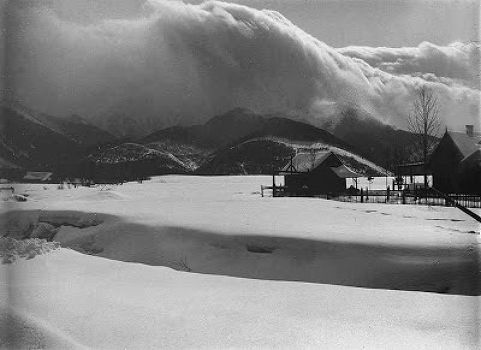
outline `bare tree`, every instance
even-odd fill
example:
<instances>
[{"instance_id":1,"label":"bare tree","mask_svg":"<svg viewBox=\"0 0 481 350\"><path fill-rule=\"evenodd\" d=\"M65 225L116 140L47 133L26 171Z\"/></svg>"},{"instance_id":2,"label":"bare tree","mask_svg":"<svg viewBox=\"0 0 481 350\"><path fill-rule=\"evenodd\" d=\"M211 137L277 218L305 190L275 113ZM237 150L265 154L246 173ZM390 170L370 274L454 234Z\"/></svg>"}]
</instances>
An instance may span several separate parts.
<instances>
[{"instance_id":1,"label":"bare tree","mask_svg":"<svg viewBox=\"0 0 481 350\"><path fill-rule=\"evenodd\" d=\"M416 135L416 150L420 150L422 153L422 160L424 164L424 183L426 189L427 187L427 178L426 167L428 163L428 157L430 153L437 141L437 138L440 127L439 112L439 101L435 93L424 85L416 91L416 98L413 103L412 110L408 118L408 130Z\"/></svg>"}]
</instances>

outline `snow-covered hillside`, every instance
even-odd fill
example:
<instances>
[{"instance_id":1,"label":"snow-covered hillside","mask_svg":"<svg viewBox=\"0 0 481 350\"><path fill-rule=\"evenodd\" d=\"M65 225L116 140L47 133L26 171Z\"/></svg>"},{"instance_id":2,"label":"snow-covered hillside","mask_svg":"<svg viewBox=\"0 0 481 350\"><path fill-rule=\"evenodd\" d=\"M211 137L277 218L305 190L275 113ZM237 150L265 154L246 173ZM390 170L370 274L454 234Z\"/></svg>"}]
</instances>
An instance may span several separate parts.
<instances>
[{"instance_id":1,"label":"snow-covered hillside","mask_svg":"<svg viewBox=\"0 0 481 350\"><path fill-rule=\"evenodd\" d=\"M369 175L384 176L384 175L393 176L390 172L378 165L352 152L329 144L316 142L303 142L288 140L280 138L271 137L269 138L261 138L265 140L269 139L276 142L284 144L291 147L296 150L296 153L311 152L318 152L331 151L340 157L347 164L355 170L362 174L369 173Z\"/></svg>"},{"instance_id":2,"label":"snow-covered hillside","mask_svg":"<svg viewBox=\"0 0 481 350\"><path fill-rule=\"evenodd\" d=\"M263 176L225 177L163 176L144 183L130 183L120 186L58 190L55 186L27 185L17 186L16 193L28 194L28 201L0 207L2 227L11 240L49 233L63 247L29 259L20 258L0 267L0 298L2 347L18 348L189 349L261 348L392 349L478 349L480 325L479 246L479 224L455 208L346 203L306 198L261 198L258 192L261 184L268 185L271 179Z\"/></svg>"}]
</instances>

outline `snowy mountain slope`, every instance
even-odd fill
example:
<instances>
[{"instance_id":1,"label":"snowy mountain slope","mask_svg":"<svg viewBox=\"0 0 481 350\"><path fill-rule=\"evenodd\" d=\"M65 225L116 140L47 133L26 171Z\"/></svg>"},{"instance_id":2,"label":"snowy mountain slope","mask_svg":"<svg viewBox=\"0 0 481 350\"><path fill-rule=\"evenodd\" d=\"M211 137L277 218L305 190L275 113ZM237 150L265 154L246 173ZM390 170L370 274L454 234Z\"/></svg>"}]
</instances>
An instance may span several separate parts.
<instances>
[{"instance_id":1,"label":"snowy mountain slope","mask_svg":"<svg viewBox=\"0 0 481 350\"><path fill-rule=\"evenodd\" d=\"M331 149L356 171L368 175L385 175L385 170L360 155L361 151L328 132L308 124L290 119L280 114L260 115L246 109L238 108L214 117L202 125L178 126L160 130L132 142L117 139L109 133L91 125L80 117L58 118L31 111L20 105L3 106L2 115L3 124L9 125L9 131L0 135L0 155L8 161L31 167L51 168L60 164L56 169L63 176L80 176L89 160L103 165L122 164L131 168L147 160L151 163L148 167L141 171L144 177L170 171L174 173L197 172L205 174L265 174L284 165L292 155L303 150L316 148L320 150ZM117 168L118 176L122 177L122 166Z\"/></svg>"},{"instance_id":2,"label":"snowy mountain slope","mask_svg":"<svg viewBox=\"0 0 481 350\"><path fill-rule=\"evenodd\" d=\"M142 143L148 143L166 140L175 143L192 145L210 150L214 150L228 145L237 141L241 138L253 133L263 128L266 122L266 118L249 110L241 108L236 108L221 115L215 116L210 119L204 124L188 126L178 126L160 130L150 134L141 139Z\"/></svg>"},{"instance_id":3,"label":"snowy mountain slope","mask_svg":"<svg viewBox=\"0 0 481 350\"><path fill-rule=\"evenodd\" d=\"M283 145L275 145L275 142L253 142L263 137L283 138L287 140L297 140L315 142L322 142L328 145L340 147L347 149L353 149L347 143L337 138L330 133L305 123L295 121L278 115L259 115L248 110L239 108L213 118L204 124L185 127L178 126L158 131L142 139L142 142L159 150L171 153L186 163L191 164L190 168L200 173L217 174L248 174L271 173L273 168L281 167L293 152Z\"/></svg>"},{"instance_id":4,"label":"snowy mountain slope","mask_svg":"<svg viewBox=\"0 0 481 350\"><path fill-rule=\"evenodd\" d=\"M250 174L271 174L273 170L282 167L295 152L292 148L287 145L267 139L257 139L249 141L244 141L240 143L220 150L213 155L213 157L196 170L196 173L203 174L245 175Z\"/></svg>"},{"instance_id":5,"label":"snowy mountain slope","mask_svg":"<svg viewBox=\"0 0 481 350\"><path fill-rule=\"evenodd\" d=\"M0 109L0 148L0 154L11 162L20 165L34 167L47 167L71 157L78 157L81 153L81 146L73 140L66 136L57 132L37 121L30 115L20 113L3 105Z\"/></svg>"},{"instance_id":6,"label":"snowy mountain slope","mask_svg":"<svg viewBox=\"0 0 481 350\"><path fill-rule=\"evenodd\" d=\"M392 175L388 171L368 160L346 149L340 148L328 143L290 140L285 138L268 136L250 139L217 152L212 159L199 168L197 172L205 174L270 174L273 170L278 170L285 166L289 161L291 157L298 153L313 152L322 152L329 150L338 155L346 165L356 172L365 176L381 176Z\"/></svg>"},{"instance_id":7,"label":"snowy mountain slope","mask_svg":"<svg viewBox=\"0 0 481 350\"><path fill-rule=\"evenodd\" d=\"M346 141L353 146L359 154L378 164L392 166L400 163L419 160L416 150L416 136L410 132L383 123L373 117L366 112L359 109L347 108L334 117L329 120L325 120L318 123L318 127L325 129L341 139Z\"/></svg>"},{"instance_id":8,"label":"snowy mountain slope","mask_svg":"<svg viewBox=\"0 0 481 350\"><path fill-rule=\"evenodd\" d=\"M210 156L212 150L200 147L186 143L177 143L167 140L163 141L158 141L149 143L144 146L164 153L169 154L179 160L184 166L186 171L194 171L206 161Z\"/></svg>"},{"instance_id":9,"label":"snowy mountain slope","mask_svg":"<svg viewBox=\"0 0 481 350\"><path fill-rule=\"evenodd\" d=\"M32 168L52 168L60 163L71 162L81 158L91 148L101 144L112 142L114 139L112 135L89 124L79 117L65 118L59 118L34 112L25 107L18 104L5 104L0 107L0 155L12 163Z\"/></svg>"},{"instance_id":10,"label":"snowy mountain slope","mask_svg":"<svg viewBox=\"0 0 481 350\"><path fill-rule=\"evenodd\" d=\"M220 115L213 117L204 124L184 127L179 126L157 131L140 140L144 143L155 142L161 140L167 140L172 142L185 143L208 149L218 149L241 142L243 140L255 137L268 136L272 136L311 141L322 141L348 149L350 145L326 131L305 123L293 120L281 114L270 114L262 115L243 108L237 108Z\"/></svg>"},{"instance_id":11,"label":"snowy mountain slope","mask_svg":"<svg viewBox=\"0 0 481 350\"><path fill-rule=\"evenodd\" d=\"M132 163L146 161L154 162L157 166L158 173L166 172L183 173L190 170L189 166L175 156L168 152L156 150L157 149L134 143L122 143L122 144L102 149L93 154L89 155L88 159L98 164L102 164L106 165L113 164Z\"/></svg>"},{"instance_id":12,"label":"snowy mountain slope","mask_svg":"<svg viewBox=\"0 0 481 350\"><path fill-rule=\"evenodd\" d=\"M91 124L85 119L77 115L66 117L58 117L36 112L18 103L10 103L5 106L13 111L18 115L20 115L25 119L49 129L56 133L60 134L85 147L89 147L109 143L114 141L116 138L106 131L99 128Z\"/></svg>"},{"instance_id":13,"label":"snowy mountain slope","mask_svg":"<svg viewBox=\"0 0 481 350\"><path fill-rule=\"evenodd\" d=\"M321 143L311 143L291 141L283 139L276 138L272 140L283 143L292 147L299 153L304 152L319 151L323 151L327 150L331 151L337 155L349 166L355 171L364 174L371 176L379 176L392 175L389 171L367 159L357 154L342 148L337 147L329 144Z\"/></svg>"}]
</instances>

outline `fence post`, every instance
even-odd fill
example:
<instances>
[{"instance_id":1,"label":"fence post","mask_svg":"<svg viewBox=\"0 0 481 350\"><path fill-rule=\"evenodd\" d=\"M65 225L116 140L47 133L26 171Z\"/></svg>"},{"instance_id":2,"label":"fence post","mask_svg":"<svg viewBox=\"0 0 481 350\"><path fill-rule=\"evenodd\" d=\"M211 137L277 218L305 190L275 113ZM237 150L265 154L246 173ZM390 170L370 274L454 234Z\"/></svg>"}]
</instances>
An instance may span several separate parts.
<instances>
[{"instance_id":1,"label":"fence post","mask_svg":"<svg viewBox=\"0 0 481 350\"><path fill-rule=\"evenodd\" d=\"M406 190L402 190L402 204L406 204L405 191Z\"/></svg>"},{"instance_id":2,"label":"fence post","mask_svg":"<svg viewBox=\"0 0 481 350\"><path fill-rule=\"evenodd\" d=\"M386 203L389 203L390 199L390 188L391 187L387 186L387 192L386 199Z\"/></svg>"},{"instance_id":3,"label":"fence post","mask_svg":"<svg viewBox=\"0 0 481 350\"><path fill-rule=\"evenodd\" d=\"M275 197L276 193L276 188L275 177L275 173L273 170L272 181L272 189L273 197Z\"/></svg>"},{"instance_id":4,"label":"fence post","mask_svg":"<svg viewBox=\"0 0 481 350\"><path fill-rule=\"evenodd\" d=\"M365 202L364 201L363 194L363 190L361 187L360 193L361 199L361 203Z\"/></svg>"}]
</instances>

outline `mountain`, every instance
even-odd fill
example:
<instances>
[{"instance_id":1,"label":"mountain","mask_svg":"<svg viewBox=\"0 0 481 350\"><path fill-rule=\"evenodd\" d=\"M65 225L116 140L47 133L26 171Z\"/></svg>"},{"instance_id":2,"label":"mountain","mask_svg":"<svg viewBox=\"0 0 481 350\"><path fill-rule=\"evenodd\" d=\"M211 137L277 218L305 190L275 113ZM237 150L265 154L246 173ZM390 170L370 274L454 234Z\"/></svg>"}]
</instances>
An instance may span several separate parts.
<instances>
[{"instance_id":1,"label":"mountain","mask_svg":"<svg viewBox=\"0 0 481 350\"><path fill-rule=\"evenodd\" d=\"M355 153L327 142L316 142L315 140L305 141L297 141L294 139L289 139L270 136L249 139L216 152L212 159L203 164L196 172L200 174L271 174L273 170L279 170L289 162L290 158L298 153L316 153L320 152L331 151L337 155L344 163L354 171L365 176L385 176L386 170L365 158Z\"/></svg>"},{"instance_id":2,"label":"mountain","mask_svg":"<svg viewBox=\"0 0 481 350\"><path fill-rule=\"evenodd\" d=\"M18 104L11 103L0 105L0 157L9 162L24 167L34 169L51 169L63 163L71 163L83 157L89 149L103 143L113 142L115 139L112 135L89 124L80 117L60 118L34 112Z\"/></svg>"},{"instance_id":3,"label":"mountain","mask_svg":"<svg viewBox=\"0 0 481 350\"><path fill-rule=\"evenodd\" d=\"M135 143L122 143L122 144L106 148L106 149L91 155L89 155L88 159L98 164L116 164L138 162L149 162L154 167L152 171L159 173L184 173L190 170L184 163L170 153L157 150Z\"/></svg>"},{"instance_id":4,"label":"mountain","mask_svg":"<svg viewBox=\"0 0 481 350\"><path fill-rule=\"evenodd\" d=\"M396 163L397 164L416 160L415 155L415 147L416 135L407 131L396 129L375 119L367 114L352 108L343 111L336 117L321 124L321 127L327 130L337 137L349 143L361 155L376 163L392 169Z\"/></svg>"},{"instance_id":5,"label":"mountain","mask_svg":"<svg viewBox=\"0 0 481 350\"><path fill-rule=\"evenodd\" d=\"M237 108L222 115L215 116L204 124L184 127L178 126L157 131L141 139L140 142L151 148L170 153L179 159L185 164L189 164L191 169L206 173L268 173L277 162L271 158L274 153L278 159L283 159L291 151L289 147L260 141L254 145L246 142L248 140L266 137L275 137L290 140L313 142L321 142L327 145L336 146L347 149L352 148L347 143L327 132L311 125L299 122L275 114L261 115L242 108ZM236 159L237 163L229 164L229 147L239 144L244 144L237 150L241 152L230 159ZM251 167L243 168L240 164L253 162Z\"/></svg>"},{"instance_id":6,"label":"mountain","mask_svg":"<svg viewBox=\"0 0 481 350\"><path fill-rule=\"evenodd\" d=\"M116 137L104 130L92 125L85 119L77 115L73 115L69 117L56 117L44 114L39 114L38 119L53 130L68 137L77 143L87 148L94 146L111 143L116 141Z\"/></svg>"},{"instance_id":7,"label":"mountain","mask_svg":"<svg viewBox=\"0 0 481 350\"><path fill-rule=\"evenodd\" d=\"M306 123L295 121L285 117L277 115L270 114L265 117L261 128L248 135L247 138L265 137L269 136L273 137L282 138L289 140L309 142L322 142L322 143L347 149L351 149L353 148L350 144L335 136L329 132Z\"/></svg>"},{"instance_id":8,"label":"mountain","mask_svg":"<svg viewBox=\"0 0 481 350\"><path fill-rule=\"evenodd\" d=\"M157 131L139 140L139 142L153 149L169 153L173 155L183 162L193 172L206 161L209 160L216 151L245 137L263 128L266 122L265 118L246 109L238 108L221 115L215 116L202 125L184 126L176 126Z\"/></svg>"},{"instance_id":9,"label":"mountain","mask_svg":"<svg viewBox=\"0 0 481 350\"><path fill-rule=\"evenodd\" d=\"M70 157L78 157L81 152L80 146L73 140L68 137L53 130L30 115L8 107L2 106L0 109L0 156L15 164L40 169L53 166L54 163L65 160Z\"/></svg>"},{"instance_id":10,"label":"mountain","mask_svg":"<svg viewBox=\"0 0 481 350\"><path fill-rule=\"evenodd\" d=\"M123 112L116 113L113 113L102 117L92 118L89 119L89 123L99 128L108 132L118 138L125 139L133 139L141 137L149 133L150 130L156 130L162 127L165 124L157 118L135 118L135 114L130 115Z\"/></svg>"},{"instance_id":11,"label":"mountain","mask_svg":"<svg viewBox=\"0 0 481 350\"><path fill-rule=\"evenodd\" d=\"M245 109L238 108L221 115L214 117L204 124L185 127L177 126L158 131L149 135L141 140L146 146L172 154L185 164L191 164L191 169L200 174L270 174L273 169L278 169L283 166L289 161L290 157L300 151L319 151L329 149L336 153L355 169L368 175L386 174L383 169L356 154L356 150L346 142L326 131L302 122L295 121L278 114L260 115Z\"/></svg>"},{"instance_id":12,"label":"mountain","mask_svg":"<svg viewBox=\"0 0 481 350\"><path fill-rule=\"evenodd\" d=\"M260 115L246 109L238 108L212 118L202 125L177 126L159 130L144 137L126 142L101 129L78 116L60 118L33 112L21 105L2 105L0 123L0 158L3 164L15 164L34 169L51 169L62 177L89 177L101 181L135 179L153 175L169 173L232 174L267 174L285 165L292 155L304 151L314 152L328 149L336 153L355 170L367 174L376 174L384 171L358 154L357 148L369 153L364 143L358 141L362 138L348 129L357 119L351 118L335 125L332 129L345 140L327 131L308 124L287 118L280 114ZM352 146L351 139L353 134L356 144ZM359 126L357 131L364 131Z\"/></svg>"},{"instance_id":13,"label":"mountain","mask_svg":"<svg viewBox=\"0 0 481 350\"><path fill-rule=\"evenodd\" d=\"M295 150L291 147L283 143L270 140L252 139L254 140L248 140L221 150L215 153L213 157L197 169L195 173L202 174L227 174L231 175L238 174L271 174L273 169L279 169L287 163L291 156L295 155Z\"/></svg>"},{"instance_id":14,"label":"mountain","mask_svg":"<svg viewBox=\"0 0 481 350\"><path fill-rule=\"evenodd\" d=\"M347 143L328 132L306 123L295 121L280 114L273 114L261 115L244 108L237 108L221 115L215 116L202 125L197 125L184 127L178 126L157 131L141 139L141 143L147 143L158 142L159 140L168 141L176 143L188 144L206 149L217 149L225 147L246 137L275 136L308 141L317 141L322 140L331 144L335 144L344 147L350 147Z\"/></svg>"},{"instance_id":15,"label":"mountain","mask_svg":"<svg viewBox=\"0 0 481 350\"><path fill-rule=\"evenodd\" d=\"M205 149L215 149L226 146L241 138L253 133L263 128L266 122L266 118L247 109L237 108L224 114L213 117L204 124L183 127L179 126L172 127L152 133L141 139L141 143L149 143L156 142L160 140L191 145Z\"/></svg>"}]
</instances>

